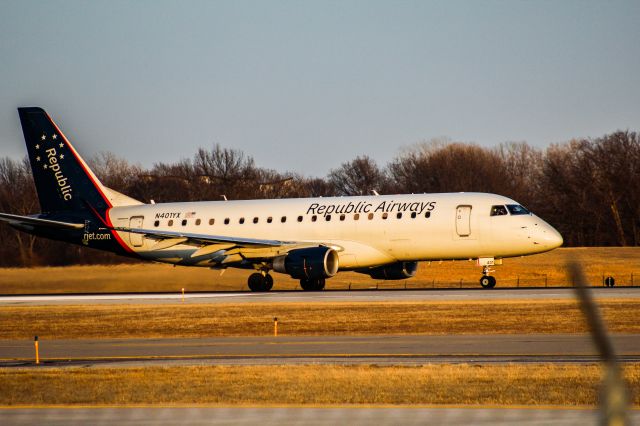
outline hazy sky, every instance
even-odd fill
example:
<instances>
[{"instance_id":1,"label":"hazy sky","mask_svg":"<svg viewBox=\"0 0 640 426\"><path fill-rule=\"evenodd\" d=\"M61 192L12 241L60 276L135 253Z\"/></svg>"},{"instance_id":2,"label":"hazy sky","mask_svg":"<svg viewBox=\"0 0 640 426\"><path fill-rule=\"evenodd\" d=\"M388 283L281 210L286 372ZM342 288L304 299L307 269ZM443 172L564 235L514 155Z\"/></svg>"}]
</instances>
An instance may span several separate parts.
<instances>
[{"instance_id":1,"label":"hazy sky","mask_svg":"<svg viewBox=\"0 0 640 426\"><path fill-rule=\"evenodd\" d=\"M439 136L491 146L507 141L526 141L539 147L581 136L597 137L617 129L640 130L640 1L440 1L111 1L0 1L0 155L21 158L26 154L16 106L43 106L86 158L106 150L145 166L192 157L197 148L217 144L243 150L264 167L320 176L358 155L367 154L385 165L404 147Z\"/></svg>"}]
</instances>

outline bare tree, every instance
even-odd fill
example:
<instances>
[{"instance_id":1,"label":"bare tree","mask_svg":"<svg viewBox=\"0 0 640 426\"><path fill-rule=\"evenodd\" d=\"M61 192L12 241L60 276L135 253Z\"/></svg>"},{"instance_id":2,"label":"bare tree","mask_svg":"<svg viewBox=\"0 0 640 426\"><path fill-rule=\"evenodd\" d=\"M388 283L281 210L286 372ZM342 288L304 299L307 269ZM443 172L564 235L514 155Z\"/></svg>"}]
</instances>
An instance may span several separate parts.
<instances>
[{"instance_id":1,"label":"bare tree","mask_svg":"<svg viewBox=\"0 0 640 426\"><path fill-rule=\"evenodd\" d=\"M117 156L109 152L102 152L87 161L91 169L105 186L120 192L126 193L135 183L143 172L142 166L136 165L130 165L126 159Z\"/></svg>"},{"instance_id":2,"label":"bare tree","mask_svg":"<svg viewBox=\"0 0 640 426\"><path fill-rule=\"evenodd\" d=\"M328 181L335 189L336 195L368 195L374 190L380 192L384 192L387 187L387 179L385 174L371 158L365 155L348 162L343 163L340 167L331 171L328 176Z\"/></svg>"},{"instance_id":3,"label":"bare tree","mask_svg":"<svg viewBox=\"0 0 640 426\"><path fill-rule=\"evenodd\" d=\"M497 153L472 144L455 143L445 144L439 141L417 145L414 149L406 152L394 160L389 166L389 173L397 191L402 192L420 193L425 192L454 192L467 191L500 192L506 184L508 179L502 159Z\"/></svg>"},{"instance_id":4,"label":"bare tree","mask_svg":"<svg viewBox=\"0 0 640 426\"><path fill-rule=\"evenodd\" d=\"M1 158L0 163L0 211L23 215L31 214L39 210L39 204L37 200L35 188L32 178L30 164L26 158L19 163L8 158ZM38 263L38 258L34 251L36 237L25 233L13 231L4 225L0 231L3 240L2 248L3 254L0 263L5 264L19 264L25 266L30 266ZM16 251L19 257L15 258ZM13 240L14 244L8 243Z\"/></svg>"}]
</instances>

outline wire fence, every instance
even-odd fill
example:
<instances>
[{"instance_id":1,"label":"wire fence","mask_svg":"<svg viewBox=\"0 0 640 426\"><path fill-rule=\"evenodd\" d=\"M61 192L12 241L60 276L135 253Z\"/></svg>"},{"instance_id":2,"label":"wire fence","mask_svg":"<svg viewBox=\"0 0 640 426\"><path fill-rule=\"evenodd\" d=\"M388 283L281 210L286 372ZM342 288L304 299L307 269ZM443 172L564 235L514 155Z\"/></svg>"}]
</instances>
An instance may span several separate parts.
<instances>
[{"instance_id":1,"label":"wire fence","mask_svg":"<svg viewBox=\"0 0 640 426\"><path fill-rule=\"evenodd\" d=\"M480 288L479 279L464 278L454 279L435 279L411 278L406 280L386 281L363 281L341 282L332 282L329 288L334 289L360 290L411 289L415 290L424 289ZM546 274L533 276L521 275L513 277L502 278L496 276L497 282L496 287L505 288L545 288L554 287L558 288L575 287L576 285L572 277L560 278L556 276L550 277ZM590 287L633 287L640 286L640 272L622 274L609 273L587 276L587 280Z\"/></svg>"}]
</instances>

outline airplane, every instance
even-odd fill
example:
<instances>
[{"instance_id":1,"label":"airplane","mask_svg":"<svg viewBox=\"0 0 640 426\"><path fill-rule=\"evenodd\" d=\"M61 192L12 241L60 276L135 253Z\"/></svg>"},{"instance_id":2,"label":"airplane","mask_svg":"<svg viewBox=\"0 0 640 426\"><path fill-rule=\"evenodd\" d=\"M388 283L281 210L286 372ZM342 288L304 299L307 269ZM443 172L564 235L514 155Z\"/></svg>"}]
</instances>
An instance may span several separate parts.
<instances>
[{"instance_id":1,"label":"airplane","mask_svg":"<svg viewBox=\"0 0 640 426\"><path fill-rule=\"evenodd\" d=\"M502 259L550 251L562 245L564 239L553 227L515 201L503 196L485 193L438 193L225 201L158 203L145 204L103 185L45 110L38 107L25 107L18 110L42 213L25 216L0 213L0 219L16 229L38 236L113 252L121 255L177 265L206 267L214 269L241 268L255 271L248 277L248 288L255 292L270 291L274 282L271 271L286 274L299 281L302 289L308 291L323 290L327 279L342 271L356 271L381 280L407 279L415 275L419 261L474 260L483 269L479 284L484 288L492 288L497 284L490 267L502 264Z\"/></svg>"}]
</instances>

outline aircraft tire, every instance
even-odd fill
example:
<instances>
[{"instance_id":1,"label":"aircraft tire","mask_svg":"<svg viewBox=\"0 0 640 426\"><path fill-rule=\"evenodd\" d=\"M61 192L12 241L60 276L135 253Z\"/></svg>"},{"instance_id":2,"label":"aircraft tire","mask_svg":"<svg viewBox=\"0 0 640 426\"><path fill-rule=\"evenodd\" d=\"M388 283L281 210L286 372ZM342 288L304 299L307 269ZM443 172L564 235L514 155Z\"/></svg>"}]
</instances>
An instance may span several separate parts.
<instances>
[{"instance_id":1,"label":"aircraft tire","mask_svg":"<svg viewBox=\"0 0 640 426\"><path fill-rule=\"evenodd\" d=\"M324 290L326 282L325 278L321 278L319 281L319 290Z\"/></svg>"},{"instance_id":2,"label":"aircraft tire","mask_svg":"<svg viewBox=\"0 0 640 426\"><path fill-rule=\"evenodd\" d=\"M483 288L487 289L494 288L496 284L496 278L492 276L486 275L480 278L480 284Z\"/></svg>"},{"instance_id":3,"label":"aircraft tire","mask_svg":"<svg viewBox=\"0 0 640 426\"><path fill-rule=\"evenodd\" d=\"M264 276L264 291L269 291L272 289L274 282L273 277L270 275L268 274Z\"/></svg>"},{"instance_id":4,"label":"aircraft tire","mask_svg":"<svg viewBox=\"0 0 640 426\"><path fill-rule=\"evenodd\" d=\"M248 285L250 290L254 292L261 292L268 291L271 287L268 288L266 276L264 276L260 273L254 273L249 276L248 281ZM271 277L271 285L273 285L273 280Z\"/></svg>"},{"instance_id":5,"label":"aircraft tire","mask_svg":"<svg viewBox=\"0 0 640 426\"><path fill-rule=\"evenodd\" d=\"M321 291L324 289L325 285L325 279L323 278L319 278L317 279L302 279L300 280L300 284L301 288L305 291Z\"/></svg>"},{"instance_id":6,"label":"aircraft tire","mask_svg":"<svg viewBox=\"0 0 640 426\"><path fill-rule=\"evenodd\" d=\"M300 285L303 291L311 291L313 290L311 281L310 280L302 279L300 281Z\"/></svg>"}]
</instances>

